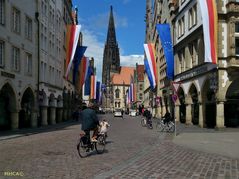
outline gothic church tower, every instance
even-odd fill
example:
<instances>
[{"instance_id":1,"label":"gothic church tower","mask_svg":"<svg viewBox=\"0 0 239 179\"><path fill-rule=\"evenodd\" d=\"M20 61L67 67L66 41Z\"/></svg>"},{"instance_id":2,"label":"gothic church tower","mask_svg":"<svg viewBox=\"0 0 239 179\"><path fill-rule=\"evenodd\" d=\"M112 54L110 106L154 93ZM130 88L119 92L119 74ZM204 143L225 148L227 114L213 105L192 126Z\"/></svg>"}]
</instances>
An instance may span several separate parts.
<instances>
[{"instance_id":1,"label":"gothic church tower","mask_svg":"<svg viewBox=\"0 0 239 179\"><path fill-rule=\"evenodd\" d=\"M111 74L115 73L119 73L120 69L120 61L118 44L116 40L115 24L114 23L113 9L111 5L110 12L107 37L104 50L103 59L103 64L102 79L102 83L107 85L108 87L110 84Z\"/></svg>"}]
</instances>

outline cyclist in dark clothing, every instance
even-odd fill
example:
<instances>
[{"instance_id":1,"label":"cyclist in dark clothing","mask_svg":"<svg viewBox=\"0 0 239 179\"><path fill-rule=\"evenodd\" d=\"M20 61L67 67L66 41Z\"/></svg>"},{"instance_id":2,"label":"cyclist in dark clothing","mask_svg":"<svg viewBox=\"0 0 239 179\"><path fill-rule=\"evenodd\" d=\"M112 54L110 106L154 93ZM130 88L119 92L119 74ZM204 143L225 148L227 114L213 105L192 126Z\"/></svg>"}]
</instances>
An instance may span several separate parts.
<instances>
[{"instance_id":1,"label":"cyclist in dark clothing","mask_svg":"<svg viewBox=\"0 0 239 179\"><path fill-rule=\"evenodd\" d=\"M147 117L146 118L147 123L151 128L152 126L152 120L151 122L152 115L148 109L147 108L144 112L143 116Z\"/></svg>"},{"instance_id":2,"label":"cyclist in dark clothing","mask_svg":"<svg viewBox=\"0 0 239 179\"><path fill-rule=\"evenodd\" d=\"M168 110L167 110L163 118L164 118L164 124L169 123L171 120L171 115Z\"/></svg>"},{"instance_id":3,"label":"cyclist in dark clothing","mask_svg":"<svg viewBox=\"0 0 239 179\"><path fill-rule=\"evenodd\" d=\"M98 131L99 121L95 111L93 108L93 105L90 104L88 108L84 109L81 113L81 117L82 121L81 129L87 134L89 134L89 133L92 129L94 132L92 137L92 141L97 141L97 137Z\"/></svg>"}]
</instances>

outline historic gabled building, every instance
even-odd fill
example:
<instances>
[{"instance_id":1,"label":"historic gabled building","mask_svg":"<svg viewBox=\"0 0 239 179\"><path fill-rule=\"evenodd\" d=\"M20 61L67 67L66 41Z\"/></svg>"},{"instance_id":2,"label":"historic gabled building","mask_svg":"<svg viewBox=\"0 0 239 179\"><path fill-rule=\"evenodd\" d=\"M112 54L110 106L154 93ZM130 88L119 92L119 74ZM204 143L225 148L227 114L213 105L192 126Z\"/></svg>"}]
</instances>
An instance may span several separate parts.
<instances>
[{"instance_id":1,"label":"historic gabled building","mask_svg":"<svg viewBox=\"0 0 239 179\"><path fill-rule=\"evenodd\" d=\"M128 91L131 81L130 81L132 76L133 78L135 69L134 67L122 67L124 66L120 67L120 72L112 75L112 80L111 87L113 94L113 110L118 109L120 109L126 111L127 107L129 107L126 102L126 95Z\"/></svg>"}]
</instances>

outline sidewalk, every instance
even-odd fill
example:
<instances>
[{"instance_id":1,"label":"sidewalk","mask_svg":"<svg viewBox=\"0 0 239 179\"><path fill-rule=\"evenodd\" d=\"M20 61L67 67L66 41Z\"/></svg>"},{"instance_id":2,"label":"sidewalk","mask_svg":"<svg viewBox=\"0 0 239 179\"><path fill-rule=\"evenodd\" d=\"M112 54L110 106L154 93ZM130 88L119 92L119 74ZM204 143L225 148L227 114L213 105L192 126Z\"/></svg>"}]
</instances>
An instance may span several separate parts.
<instances>
[{"instance_id":1,"label":"sidewalk","mask_svg":"<svg viewBox=\"0 0 239 179\"><path fill-rule=\"evenodd\" d=\"M173 138L173 142L176 144L187 147L193 149L210 153L220 154L221 155L239 159L239 128L227 128L220 130L212 129L200 128L197 126L189 125L189 126L182 124L177 124L177 136Z\"/></svg>"},{"instance_id":2,"label":"sidewalk","mask_svg":"<svg viewBox=\"0 0 239 179\"><path fill-rule=\"evenodd\" d=\"M77 125L81 123L78 121L69 120L67 121L66 121L52 125L38 127L36 128L29 128L13 130L4 131L0 131L0 141L8 139L10 139L25 136L36 134L44 132L48 132L58 130L63 129L67 127L73 125Z\"/></svg>"}]
</instances>

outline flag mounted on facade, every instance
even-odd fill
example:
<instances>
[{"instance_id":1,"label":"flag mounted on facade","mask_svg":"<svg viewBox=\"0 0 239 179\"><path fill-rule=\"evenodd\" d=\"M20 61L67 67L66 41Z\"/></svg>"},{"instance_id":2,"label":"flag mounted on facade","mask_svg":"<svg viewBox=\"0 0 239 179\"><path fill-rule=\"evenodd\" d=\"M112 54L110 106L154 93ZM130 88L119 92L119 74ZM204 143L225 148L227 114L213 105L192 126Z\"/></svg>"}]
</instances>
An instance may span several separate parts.
<instances>
[{"instance_id":1,"label":"flag mounted on facade","mask_svg":"<svg viewBox=\"0 0 239 179\"><path fill-rule=\"evenodd\" d=\"M149 75L148 78L150 81L150 85L152 90L153 89L156 87L157 83L157 74L156 63L155 52L154 45L150 43L146 44L144 44L144 48L147 59L147 69L145 66L145 70L149 72L147 74Z\"/></svg>"},{"instance_id":2,"label":"flag mounted on facade","mask_svg":"<svg viewBox=\"0 0 239 179\"><path fill-rule=\"evenodd\" d=\"M98 80L96 83L96 98L98 104L100 100L101 87L101 84Z\"/></svg>"},{"instance_id":3,"label":"flag mounted on facade","mask_svg":"<svg viewBox=\"0 0 239 179\"><path fill-rule=\"evenodd\" d=\"M83 57L80 64L80 70L79 83L80 87L79 85L79 89L82 89L83 84L85 83L88 72L89 66L89 61L88 57Z\"/></svg>"},{"instance_id":4,"label":"flag mounted on facade","mask_svg":"<svg viewBox=\"0 0 239 179\"><path fill-rule=\"evenodd\" d=\"M91 85L90 85L91 87L90 90L91 88L90 93L90 99L96 99L96 76L95 75L91 75Z\"/></svg>"},{"instance_id":5,"label":"flag mounted on facade","mask_svg":"<svg viewBox=\"0 0 239 179\"><path fill-rule=\"evenodd\" d=\"M216 4L216 0L199 0L199 3L202 17L203 27L204 42L205 56L205 62L209 62L215 64L217 64L217 34L218 36L217 31L218 22Z\"/></svg>"},{"instance_id":6,"label":"flag mounted on facade","mask_svg":"<svg viewBox=\"0 0 239 179\"><path fill-rule=\"evenodd\" d=\"M84 94L87 96L91 95L90 94L91 88L91 75L95 74L94 73L94 70L93 69L89 64L88 68L87 73L85 77L86 77L85 80Z\"/></svg>"},{"instance_id":7,"label":"flag mounted on facade","mask_svg":"<svg viewBox=\"0 0 239 179\"><path fill-rule=\"evenodd\" d=\"M65 75L66 79L68 79L68 75L70 71L73 61L73 60L75 53L78 42L81 26L82 25L67 25L67 29L66 44L66 70Z\"/></svg>"},{"instance_id":8,"label":"flag mounted on facade","mask_svg":"<svg viewBox=\"0 0 239 179\"><path fill-rule=\"evenodd\" d=\"M152 90L155 88L156 84L154 82L152 74L150 70L149 63L148 65L148 61L146 58L144 61L144 65L146 73L148 77L149 83L150 81L150 86Z\"/></svg>"},{"instance_id":9,"label":"flag mounted on facade","mask_svg":"<svg viewBox=\"0 0 239 179\"><path fill-rule=\"evenodd\" d=\"M161 44L163 48L166 61L167 66L166 75L168 79L173 80L174 76L174 60L173 47L171 37L170 25L168 24L158 24L156 25L158 33L160 38Z\"/></svg>"},{"instance_id":10,"label":"flag mounted on facade","mask_svg":"<svg viewBox=\"0 0 239 179\"><path fill-rule=\"evenodd\" d=\"M135 92L135 87L133 78L131 75L130 86L130 101L133 102L135 101L135 95L136 97Z\"/></svg>"},{"instance_id":11,"label":"flag mounted on facade","mask_svg":"<svg viewBox=\"0 0 239 179\"><path fill-rule=\"evenodd\" d=\"M75 53L74 59L74 63L73 76L73 84L75 84L78 70L79 68L79 66L81 62L81 60L85 52L87 47L85 46L77 46Z\"/></svg>"}]
</instances>

